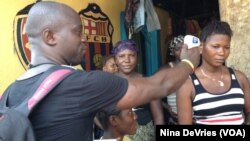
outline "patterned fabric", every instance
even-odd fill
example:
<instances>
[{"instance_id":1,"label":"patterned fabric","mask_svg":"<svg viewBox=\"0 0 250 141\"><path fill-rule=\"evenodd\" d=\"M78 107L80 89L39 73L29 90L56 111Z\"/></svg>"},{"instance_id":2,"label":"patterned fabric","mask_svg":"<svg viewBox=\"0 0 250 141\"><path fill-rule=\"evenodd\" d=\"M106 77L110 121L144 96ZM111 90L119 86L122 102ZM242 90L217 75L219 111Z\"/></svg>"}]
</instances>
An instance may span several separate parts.
<instances>
[{"instance_id":1,"label":"patterned fabric","mask_svg":"<svg viewBox=\"0 0 250 141\"><path fill-rule=\"evenodd\" d=\"M130 27L132 24L134 15L138 8L138 6L140 2L140 0L126 0L125 13L125 18L124 16L126 26L127 28L131 28Z\"/></svg>"},{"instance_id":2,"label":"patterned fabric","mask_svg":"<svg viewBox=\"0 0 250 141\"><path fill-rule=\"evenodd\" d=\"M152 121L147 124L142 126L143 125L140 125L138 126L136 134L127 136L129 137L131 141L155 141L155 129Z\"/></svg>"},{"instance_id":3,"label":"patterned fabric","mask_svg":"<svg viewBox=\"0 0 250 141\"><path fill-rule=\"evenodd\" d=\"M171 95L167 96L167 102L171 108L173 112L177 113L177 109L176 100L176 93L172 93Z\"/></svg>"},{"instance_id":4,"label":"patterned fabric","mask_svg":"<svg viewBox=\"0 0 250 141\"><path fill-rule=\"evenodd\" d=\"M236 78L234 71L230 68L229 67L229 71L231 75L231 87L227 92L220 94L215 94L207 92L203 87L195 74L192 74L191 77L196 91L196 95L193 101L193 105L194 117L196 120L196 124L218 125L240 125L244 123L244 117L243 113L244 103L244 94Z\"/></svg>"}]
</instances>

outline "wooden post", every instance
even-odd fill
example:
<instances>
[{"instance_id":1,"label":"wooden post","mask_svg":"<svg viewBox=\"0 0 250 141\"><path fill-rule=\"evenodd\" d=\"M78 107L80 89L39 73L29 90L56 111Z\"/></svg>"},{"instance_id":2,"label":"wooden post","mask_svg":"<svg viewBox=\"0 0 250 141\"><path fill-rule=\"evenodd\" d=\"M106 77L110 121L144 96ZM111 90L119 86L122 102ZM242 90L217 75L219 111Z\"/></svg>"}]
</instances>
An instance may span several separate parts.
<instances>
[{"instance_id":1,"label":"wooden post","mask_svg":"<svg viewBox=\"0 0 250 141\"><path fill-rule=\"evenodd\" d=\"M219 0L220 16L222 21L227 21L230 25L232 29L234 34L233 35L231 43L231 53L228 59L227 64L228 66L232 66L236 69L238 69L245 73L250 79L250 0Z\"/></svg>"}]
</instances>

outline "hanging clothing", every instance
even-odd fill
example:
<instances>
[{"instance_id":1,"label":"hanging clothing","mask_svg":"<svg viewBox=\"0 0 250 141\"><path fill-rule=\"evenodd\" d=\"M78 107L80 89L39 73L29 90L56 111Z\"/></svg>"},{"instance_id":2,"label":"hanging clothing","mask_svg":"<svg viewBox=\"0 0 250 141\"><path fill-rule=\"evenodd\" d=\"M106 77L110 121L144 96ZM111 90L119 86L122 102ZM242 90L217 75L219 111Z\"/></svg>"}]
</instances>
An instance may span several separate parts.
<instances>
[{"instance_id":1,"label":"hanging clothing","mask_svg":"<svg viewBox=\"0 0 250 141\"><path fill-rule=\"evenodd\" d=\"M145 4L146 18L146 24L148 32L151 32L156 30L160 30L161 28L157 13L156 13L153 5L152 0L145 0Z\"/></svg>"},{"instance_id":2,"label":"hanging clothing","mask_svg":"<svg viewBox=\"0 0 250 141\"><path fill-rule=\"evenodd\" d=\"M161 28L159 20L157 13L156 13L153 5L152 0L128 0L126 1L125 16L125 23L127 28L129 32L129 39L131 38L132 34L140 32L145 25L146 25L148 33L156 30L160 30Z\"/></svg>"},{"instance_id":3,"label":"hanging clothing","mask_svg":"<svg viewBox=\"0 0 250 141\"><path fill-rule=\"evenodd\" d=\"M145 5L144 1L146 0L140 0L138 8L136 12L135 13L133 20L133 29L134 33L136 33L140 32L140 31L145 25L145 11L146 13L145 9Z\"/></svg>"},{"instance_id":4,"label":"hanging clothing","mask_svg":"<svg viewBox=\"0 0 250 141\"><path fill-rule=\"evenodd\" d=\"M133 26L132 28L134 16L136 11L137 11L140 0L126 0L125 11L125 24L128 31L128 37L129 35L128 39L131 39L133 32Z\"/></svg>"}]
</instances>

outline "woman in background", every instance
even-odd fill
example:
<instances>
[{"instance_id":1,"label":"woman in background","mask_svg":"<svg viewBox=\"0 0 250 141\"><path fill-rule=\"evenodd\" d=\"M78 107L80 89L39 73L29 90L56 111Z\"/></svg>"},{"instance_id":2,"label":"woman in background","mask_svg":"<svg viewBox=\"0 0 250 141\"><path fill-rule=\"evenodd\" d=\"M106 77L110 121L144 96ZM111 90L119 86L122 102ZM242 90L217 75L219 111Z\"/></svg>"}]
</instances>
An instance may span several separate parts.
<instances>
[{"instance_id":1,"label":"woman in background","mask_svg":"<svg viewBox=\"0 0 250 141\"><path fill-rule=\"evenodd\" d=\"M165 119L165 123L170 125L177 124L177 113L176 98L176 94L175 92L170 95L166 97L168 98L163 99L163 104ZM169 52L171 53L169 55L173 58L169 61L167 61L167 63L165 67L173 68L174 67L181 61L180 58L181 49L183 44L184 38L184 36L182 35L180 35L175 37L170 41L168 51Z\"/></svg>"},{"instance_id":2,"label":"woman in background","mask_svg":"<svg viewBox=\"0 0 250 141\"><path fill-rule=\"evenodd\" d=\"M142 105L133 109L137 115L138 117L138 122L139 126L135 135L129 136L130 137L132 141L151 141L155 140L155 130L154 125L157 125L164 124L164 118L163 111L160 100L155 100L147 104L143 105ZM112 52L115 57L115 61L118 67L118 71L116 74L119 76L129 79L131 79L139 77L143 77L142 74L138 73L136 70L137 63L138 49L136 46L136 43L132 40L126 40L122 41L119 41L115 46Z\"/></svg>"}]
</instances>

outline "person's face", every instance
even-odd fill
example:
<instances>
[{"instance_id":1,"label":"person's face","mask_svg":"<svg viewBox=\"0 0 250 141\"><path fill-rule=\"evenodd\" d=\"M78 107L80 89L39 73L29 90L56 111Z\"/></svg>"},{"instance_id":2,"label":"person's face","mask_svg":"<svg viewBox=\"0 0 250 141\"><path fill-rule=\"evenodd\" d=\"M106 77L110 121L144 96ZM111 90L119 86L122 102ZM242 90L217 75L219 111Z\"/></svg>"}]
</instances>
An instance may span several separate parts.
<instances>
[{"instance_id":1,"label":"person's face","mask_svg":"<svg viewBox=\"0 0 250 141\"><path fill-rule=\"evenodd\" d=\"M174 49L174 55L177 60L180 60L180 56L183 43L178 43Z\"/></svg>"},{"instance_id":2,"label":"person's face","mask_svg":"<svg viewBox=\"0 0 250 141\"><path fill-rule=\"evenodd\" d=\"M123 135L127 134L131 135L135 134L138 126L137 120L137 116L135 112L132 111L132 109L125 109L127 110L122 110L120 114L115 116L115 122L114 126L119 133Z\"/></svg>"},{"instance_id":3,"label":"person's face","mask_svg":"<svg viewBox=\"0 0 250 141\"><path fill-rule=\"evenodd\" d=\"M58 33L59 39L59 43L61 55L66 64L71 65L77 65L81 63L84 58L85 52L86 52L85 41L82 36L82 26L80 18L78 14L76 13L71 13L70 16L65 16L70 18L65 18L65 22L62 25L59 32Z\"/></svg>"},{"instance_id":4,"label":"person's face","mask_svg":"<svg viewBox=\"0 0 250 141\"><path fill-rule=\"evenodd\" d=\"M131 73L135 70L137 63L137 53L131 50L127 49L126 49L122 51L120 51L120 52L116 54L115 59L115 61L118 67L119 72L121 72L125 74L127 74Z\"/></svg>"},{"instance_id":5,"label":"person's face","mask_svg":"<svg viewBox=\"0 0 250 141\"><path fill-rule=\"evenodd\" d=\"M117 64L116 66L114 58L109 58L111 59L108 59L106 63L103 67L103 71L110 72L110 73L114 73L118 71Z\"/></svg>"},{"instance_id":6,"label":"person's face","mask_svg":"<svg viewBox=\"0 0 250 141\"><path fill-rule=\"evenodd\" d=\"M224 64L230 53L230 43L231 39L229 36L222 34L214 34L207 38L206 42L204 43L202 43L201 47L202 51L202 55L203 61L213 66L220 66Z\"/></svg>"}]
</instances>

